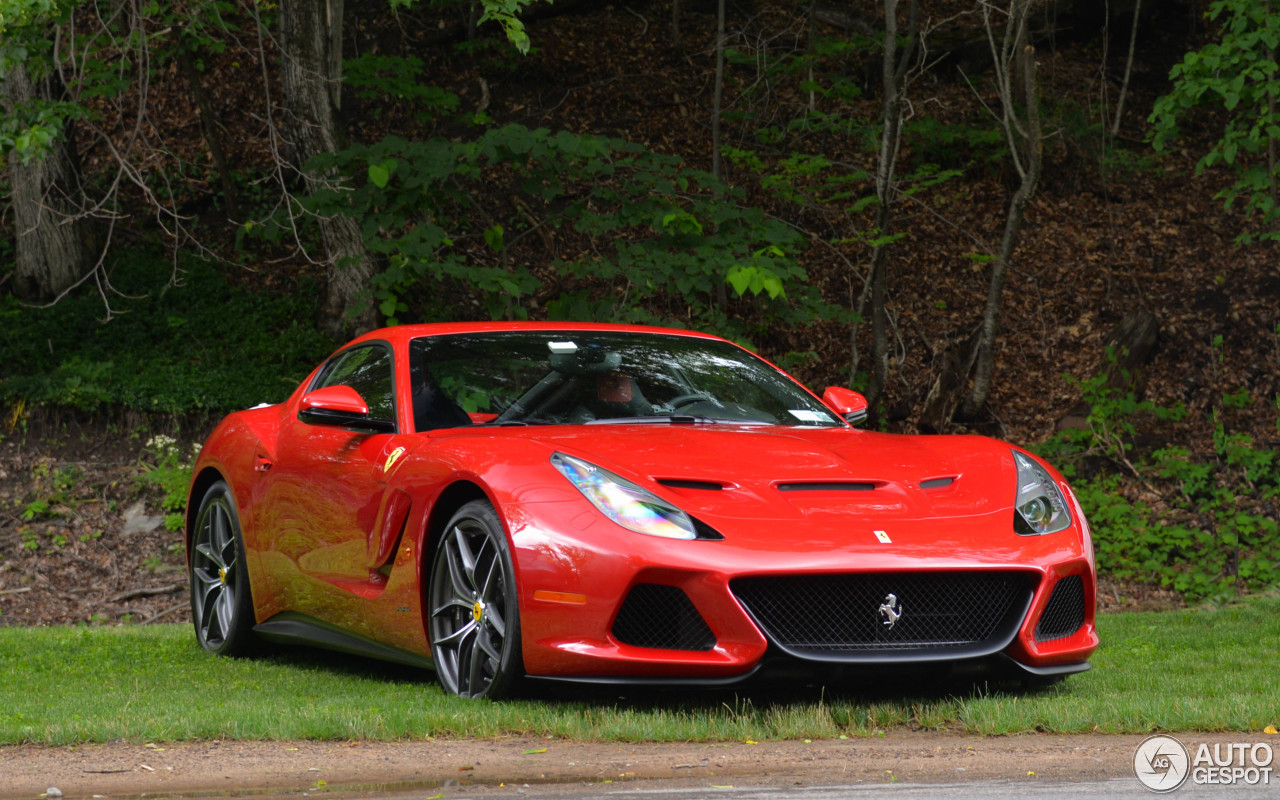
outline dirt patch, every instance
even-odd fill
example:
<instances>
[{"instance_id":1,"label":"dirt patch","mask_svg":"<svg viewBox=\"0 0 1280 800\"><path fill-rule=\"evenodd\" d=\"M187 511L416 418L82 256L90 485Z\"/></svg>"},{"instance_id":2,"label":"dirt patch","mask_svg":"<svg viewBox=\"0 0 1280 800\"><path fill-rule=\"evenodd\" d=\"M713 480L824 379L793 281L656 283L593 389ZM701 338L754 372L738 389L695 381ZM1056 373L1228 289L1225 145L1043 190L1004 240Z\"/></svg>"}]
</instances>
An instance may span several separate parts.
<instances>
[{"instance_id":1,"label":"dirt patch","mask_svg":"<svg viewBox=\"0 0 1280 800\"><path fill-rule=\"evenodd\" d=\"M0 625L101 624L189 621L184 547L181 534L167 529L160 491L140 479L150 463L145 447L148 436L131 437L101 424L51 437L0 440Z\"/></svg>"},{"instance_id":2,"label":"dirt patch","mask_svg":"<svg viewBox=\"0 0 1280 800\"><path fill-rule=\"evenodd\" d=\"M438 787L449 796L461 787L544 783L675 782L681 785L725 785L749 780L753 785L786 785L1005 780L1058 782L1131 778L1132 758L1142 735L1031 735L989 738L930 732L891 732L881 737L842 740L656 744L581 743L533 738L507 738L481 741L439 740L391 743L345 742L205 742L170 744L112 744L69 747L0 747L0 800L35 797L55 786L68 798L120 795L305 791L317 788L366 787L387 791ZM1184 744L1246 741L1248 734L1182 734Z\"/></svg>"}]
</instances>

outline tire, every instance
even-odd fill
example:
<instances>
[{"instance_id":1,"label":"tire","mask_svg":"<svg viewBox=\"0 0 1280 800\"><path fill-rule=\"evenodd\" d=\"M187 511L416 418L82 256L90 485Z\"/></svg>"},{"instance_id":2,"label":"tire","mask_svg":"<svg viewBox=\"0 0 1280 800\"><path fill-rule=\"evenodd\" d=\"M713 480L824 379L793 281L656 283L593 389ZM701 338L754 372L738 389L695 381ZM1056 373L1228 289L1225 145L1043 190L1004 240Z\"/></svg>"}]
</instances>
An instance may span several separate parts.
<instances>
[{"instance_id":1,"label":"tire","mask_svg":"<svg viewBox=\"0 0 1280 800\"><path fill-rule=\"evenodd\" d=\"M460 508L448 523L436 549L428 592L429 632L437 676L445 692L463 697L496 699L511 695L523 677L518 596L511 556L503 526L492 506L484 501L473 501Z\"/></svg>"},{"instance_id":2,"label":"tire","mask_svg":"<svg viewBox=\"0 0 1280 800\"><path fill-rule=\"evenodd\" d=\"M189 571L192 619L198 641L205 650L218 655L234 656L245 655L252 651L254 642L252 629L255 620L243 540L234 501L226 481L218 481L207 490L200 504L190 546Z\"/></svg>"}]
</instances>

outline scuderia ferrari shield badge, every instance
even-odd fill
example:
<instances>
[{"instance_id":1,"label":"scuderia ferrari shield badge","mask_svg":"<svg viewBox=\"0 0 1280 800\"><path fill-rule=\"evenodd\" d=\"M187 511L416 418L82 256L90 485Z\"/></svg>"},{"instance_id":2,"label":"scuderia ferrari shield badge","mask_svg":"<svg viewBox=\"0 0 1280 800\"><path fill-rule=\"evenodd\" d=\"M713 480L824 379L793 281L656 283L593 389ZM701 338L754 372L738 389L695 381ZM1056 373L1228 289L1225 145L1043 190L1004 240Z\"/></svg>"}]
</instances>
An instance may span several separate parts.
<instances>
[{"instance_id":1,"label":"scuderia ferrari shield badge","mask_svg":"<svg viewBox=\"0 0 1280 800\"><path fill-rule=\"evenodd\" d=\"M388 456L384 465L384 473L389 472L398 460L405 452L405 448L401 447L396 447Z\"/></svg>"}]
</instances>

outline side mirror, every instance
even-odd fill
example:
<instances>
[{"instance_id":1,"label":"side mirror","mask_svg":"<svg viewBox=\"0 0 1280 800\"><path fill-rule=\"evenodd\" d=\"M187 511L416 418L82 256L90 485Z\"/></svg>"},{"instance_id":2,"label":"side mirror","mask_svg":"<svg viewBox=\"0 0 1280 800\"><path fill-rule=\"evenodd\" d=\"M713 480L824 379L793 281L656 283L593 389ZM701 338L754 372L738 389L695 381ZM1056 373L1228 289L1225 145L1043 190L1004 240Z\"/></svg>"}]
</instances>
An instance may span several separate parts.
<instances>
[{"instance_id":1,"label":"side mirror","mask_svg":"<svg viewBox=\"0 0 1280 800\"><path fill-rule=\"evenodd\" d=\"M299 405L299 419L306 423L344 428L373 433L395 433L394 421L370 418L368 405L356 390L346 385L336 385L315 390L303 396Z\"/></svg>"},{"instance_id":2,"label":"side mirror","mask_svg":"<svg viewBox=\"0 0 1280 800\"><path fill-rule=\"evenodd\" d=\"M847 388L834 386L826 388L821 399L833 410L853 425L859 423L868 417L868 402L862 394Z\"/></svg>"}]
</instances>

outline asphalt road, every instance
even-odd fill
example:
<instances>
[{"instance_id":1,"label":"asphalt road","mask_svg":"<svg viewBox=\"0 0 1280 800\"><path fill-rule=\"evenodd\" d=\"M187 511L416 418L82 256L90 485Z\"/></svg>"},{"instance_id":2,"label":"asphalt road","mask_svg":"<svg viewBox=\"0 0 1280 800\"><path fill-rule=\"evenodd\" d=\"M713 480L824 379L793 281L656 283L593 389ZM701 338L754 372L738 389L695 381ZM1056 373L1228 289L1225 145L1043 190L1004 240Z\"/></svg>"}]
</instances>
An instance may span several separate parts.
<instances>
[{"instance_id":1,"label":"asphalt road","mask_svg":"<svg viewBox=\"0 0 1280 800\"><path fill-rule=\"evenodd\" d=\"M1228 787L1187 785L1166 795L1159 795L1144 788L1134 778L1074 783L1041 783L1030 785L1020 782L983 782L938 784L847 785L794 787L760 786L660 788L628 788L609 791L569 791L547 787L526 790L521 796L524 800L702 800L706 798L742 798L746 800L784 798L792 800L862 800L866 798L944 798L951 800L1064 800L1068 798L1151 798L1165 796L1172 798L1191 798L1226 797L1232 800L1275 800L1280 797L1280 786L1251 786L1239 785ZM409 800L409 796L398 796L394 800Z\"/></svg>"},{"instance_id":2,"label":"asphalt road","mask_svg":"<svg viewBox=\"0 0 1280 800\"><path fill-rule=\"evenodd\" d=\"M306 797L321 800L442 800L446 798L473 798L481 800L498 797L512 797L521 800L730 800L778 800L848 800L938 798L949 800L1061 800L1085 798L1100 800L1167 797L1176 800L1180 798L1226 798L1230 800L1275 800L1280 797L1280 785L1197 786L1189 783L1172 792L1161 795L1148 790L1132 778L1074 782L1046 782L1029 785L1018 781L977 781L961 783L931 783L861 784L818 786L728 785L675 786L666 781L639 782L624 786L578 785L436 786L421 789L390 791L368 790L330 790L323 792L299 792L269 796L255 795L255 800L282 800Z\"/></svg>"}]
</instances>

